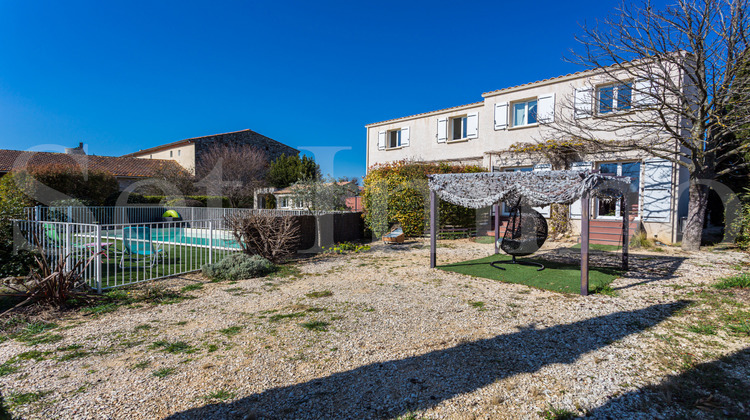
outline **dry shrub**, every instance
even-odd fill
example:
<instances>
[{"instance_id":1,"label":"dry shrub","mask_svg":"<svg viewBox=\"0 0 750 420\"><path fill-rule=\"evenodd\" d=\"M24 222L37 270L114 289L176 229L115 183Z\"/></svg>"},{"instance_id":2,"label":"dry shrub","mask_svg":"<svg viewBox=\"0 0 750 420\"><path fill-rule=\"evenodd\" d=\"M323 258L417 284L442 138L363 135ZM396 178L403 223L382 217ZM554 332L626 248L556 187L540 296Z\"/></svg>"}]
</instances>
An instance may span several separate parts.
<instances>
[{"instance_id":1,"label":"dry shrub","mask_svg":"<svg viewBox=\"0 0 750 420\"><path fill-rule=\"evenodd\" d=\"M87 268L95 259L98 254L94 254L87 258L74 261L70 269L66 269L66 257L61 253L55 262L50 262L40 248L39 255L35 257L37 269L31 271L28 277L24 280L12 282L7 282L3 285L12 291L1 295L25 298L22 302L0 315L4 314L29 303L48 305L58 308L65 306L69 299L74 298L78 300L88 300L88 286L85 281L83 274Z\"/></svg>"},{"instance_id":2,"label":"dry shrub","mask_svg":"<svg viewBox=\"0 0 750 420\"><path fill-rule=\"evenodd\" d=\"M225 217L226 225L232 232L235 238L247 255L259 255L275 263L281 263L295 254L299 246L301 237L299 224L293 216L275 216L263 214L238 214Z\"/></svg>"}]
</instances>

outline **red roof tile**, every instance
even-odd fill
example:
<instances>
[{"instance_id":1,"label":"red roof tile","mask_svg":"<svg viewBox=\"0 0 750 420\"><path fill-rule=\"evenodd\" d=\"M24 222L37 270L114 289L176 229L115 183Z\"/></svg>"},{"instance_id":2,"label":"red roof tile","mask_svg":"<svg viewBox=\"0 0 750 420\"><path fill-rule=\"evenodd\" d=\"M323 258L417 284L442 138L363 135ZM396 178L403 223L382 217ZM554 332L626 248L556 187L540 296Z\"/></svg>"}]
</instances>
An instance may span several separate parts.
<instances>
[{"instance_id":1,"label":"red roof tile","mask_svg":"<svg viewBox=\"0 0 750 420\"><path fill-rule=\"evenodd\" d=\"M0 149L0 173L8 172L14 169L18 170L28 167L47 165L68 165L82 167L92 170L103 171L111 173L117 177L153 177L165 169L183 169L177 162L170 160L117 157L85 155L70 155L62 153L34 152Z\"/></svg>"}]
</instances>

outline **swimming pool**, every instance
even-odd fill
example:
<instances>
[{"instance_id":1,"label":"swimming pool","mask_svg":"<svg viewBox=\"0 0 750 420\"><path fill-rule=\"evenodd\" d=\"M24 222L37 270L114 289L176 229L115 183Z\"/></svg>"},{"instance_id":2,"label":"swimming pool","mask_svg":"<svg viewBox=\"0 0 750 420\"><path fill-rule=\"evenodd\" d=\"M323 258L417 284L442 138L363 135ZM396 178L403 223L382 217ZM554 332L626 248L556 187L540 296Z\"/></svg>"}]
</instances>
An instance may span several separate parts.
<instances>
[{"instance_id":1,"label":"swimming pool","mask_svg":"<svg viewBox=\"0 0 750 420\"><path fill-rule=\"evenodd\" d=\"M234 249L241 249L240 245L235 240L230 231L214 229L212 234L208 229L203 229L176 227L169 227L167 228L154 228L150 229L150 236L152 241L156 243L178 245L184 245L200 247L209 247L211 240L211 236L213 233L213 248ZM108 237L116 236L118 238L123 238L123 231L119 229L114 232L114 235L109 234Z\"/></svg>"}]
</instances>

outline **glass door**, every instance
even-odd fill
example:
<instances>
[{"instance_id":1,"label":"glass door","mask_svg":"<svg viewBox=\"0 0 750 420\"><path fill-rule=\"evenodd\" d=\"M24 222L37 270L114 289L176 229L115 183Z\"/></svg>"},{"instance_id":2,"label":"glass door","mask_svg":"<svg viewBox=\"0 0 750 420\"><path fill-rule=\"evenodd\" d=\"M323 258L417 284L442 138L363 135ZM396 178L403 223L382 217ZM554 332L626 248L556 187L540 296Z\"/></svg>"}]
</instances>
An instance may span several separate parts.
<instances>
[{"instance_id":1,"label":"glass door","mask_svg":"<svg viewBox=\"0 0 750 420\"><path fill-rule=\"evenodd\" d=\"M638 211L640 180L640 162L617 162L615 163L603 163L599 164L599 169L603 175L628 176L631 178L630 189L628 193L629 203L631 207L630 212L631 215L637 215ZM606 219L608 218L617 219L622 217L621 200L608 201L596 199L597 218Z\"/></svg>"}]
</instances>

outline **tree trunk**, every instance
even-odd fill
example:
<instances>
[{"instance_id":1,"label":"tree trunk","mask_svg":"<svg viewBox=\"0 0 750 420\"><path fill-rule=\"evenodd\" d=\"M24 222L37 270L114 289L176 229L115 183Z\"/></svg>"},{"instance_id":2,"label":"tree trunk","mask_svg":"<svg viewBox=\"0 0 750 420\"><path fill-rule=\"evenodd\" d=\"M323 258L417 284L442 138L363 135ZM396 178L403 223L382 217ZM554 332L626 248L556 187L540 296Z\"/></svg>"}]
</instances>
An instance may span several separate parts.
<instances>
[{"instance_id":1,"label":"tree trunk","mask_svg":"<svg viewBox=\"0 0 750 420\"><path fill-rule=\"evenodd\" d=\"M689 185L689 199L687 221L683 234L682 249L688 251L695 251L699 250L701 242L709 190L708 186L699 183L700 178L691 174Z\"/></svg>"}]
</instances>

